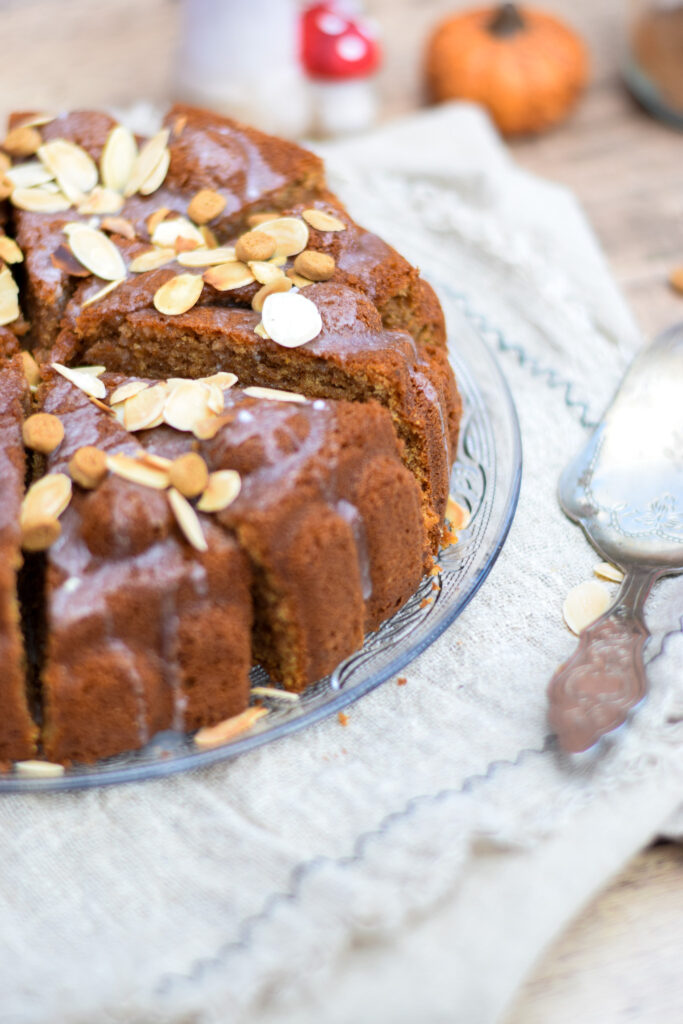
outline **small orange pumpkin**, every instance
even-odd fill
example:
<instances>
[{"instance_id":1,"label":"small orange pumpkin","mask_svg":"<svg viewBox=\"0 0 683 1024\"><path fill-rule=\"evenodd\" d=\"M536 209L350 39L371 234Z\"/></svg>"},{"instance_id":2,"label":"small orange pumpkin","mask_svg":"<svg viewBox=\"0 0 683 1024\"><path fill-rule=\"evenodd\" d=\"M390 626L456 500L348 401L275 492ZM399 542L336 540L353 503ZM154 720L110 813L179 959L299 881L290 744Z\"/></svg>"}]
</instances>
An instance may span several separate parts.
<instances>
[{"instance_id":1,"label":"small orange pumpkin","mask_svg":"<svg viewBox=\"0 0 683 1024\"><path fill-rule=\"evenodd\" d=\"M588 59L585 45L575 32L557 18L544 12L509 3L495 8L478 9L451 17L437 27L428 45L426 63L427 86L432 100L465 99L480 103L486 107L502 132L511 135L539 132L562 120L574 105L588 78Z\"/></svg>"}]
</instances>

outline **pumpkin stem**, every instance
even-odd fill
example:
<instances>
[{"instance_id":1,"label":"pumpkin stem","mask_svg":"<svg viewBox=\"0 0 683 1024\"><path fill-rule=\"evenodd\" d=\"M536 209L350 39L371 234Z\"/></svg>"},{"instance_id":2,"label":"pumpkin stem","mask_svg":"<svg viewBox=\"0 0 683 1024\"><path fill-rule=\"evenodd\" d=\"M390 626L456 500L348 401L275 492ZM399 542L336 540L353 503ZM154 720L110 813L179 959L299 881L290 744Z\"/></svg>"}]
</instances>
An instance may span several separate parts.
<instances>
[{"instance_id":1,"label":"pumpkin stem","mask_svg":"<svg viewBox=\"0 0 683 1024\"><path fill-rule=\"evenodd\" d=\"M504 3L495 12L487 27L491 34L500 38L509 37L526 28L526 24L516 4L512 3Z\"/></svg>"}]
</instances>

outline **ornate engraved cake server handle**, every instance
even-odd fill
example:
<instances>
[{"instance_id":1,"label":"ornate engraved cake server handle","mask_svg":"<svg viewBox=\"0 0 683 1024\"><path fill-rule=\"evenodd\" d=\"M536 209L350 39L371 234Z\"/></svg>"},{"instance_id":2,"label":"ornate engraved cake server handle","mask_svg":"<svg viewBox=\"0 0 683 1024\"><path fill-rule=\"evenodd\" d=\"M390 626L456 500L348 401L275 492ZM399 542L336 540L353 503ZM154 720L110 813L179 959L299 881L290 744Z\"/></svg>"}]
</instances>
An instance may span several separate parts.
<instances>
[{"instance_id":1,"label":"ornate engraved cake server handle","mask_svg":"<svg viewBox=\"0 0 683 1024\"><path fill-rule=\"evenodd\" d=\"M607 612L581 632L578 646L572 657L556 671L548 687L549 721L563 750L573 753L584 751L593 745L601 736L623 724L629 713L646 695L647 681L642 652L649 635L643 620L643 606L657 575L656 571L632 572L625 578L616 601Z\"/></svg>"}]
</instances>

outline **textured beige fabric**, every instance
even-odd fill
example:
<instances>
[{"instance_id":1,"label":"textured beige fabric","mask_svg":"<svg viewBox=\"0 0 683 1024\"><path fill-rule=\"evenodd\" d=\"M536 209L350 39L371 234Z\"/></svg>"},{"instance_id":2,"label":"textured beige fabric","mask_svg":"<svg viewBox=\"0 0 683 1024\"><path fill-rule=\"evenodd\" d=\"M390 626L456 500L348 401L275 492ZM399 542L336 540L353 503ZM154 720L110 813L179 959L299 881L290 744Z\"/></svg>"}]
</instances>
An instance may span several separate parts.
<instances>
[{"instance_id":1,"label":"textured beige fabric","mask_svg":"<svg viewBox=\"0 0 683 1024\"><path fill-rule=\"evenodd\" d=\"M586 437L585 421L596 418L640 340L572 197L515 169L482 116L468 107L450 107L328 150L336 184L357 218L420 259L426 276L447 274L461 296L447 310L452 331L481 314L517 401L523 434L525 467L519 510L507 544L488 581L454 626L406 670L407 686L388 683L351 708L346 729L334 719L217 768L158 782L68 795L0 799L0 1023L5 1024L137 1022L392 1024L415 1021L484 1024L496 1020L534 958L568 918L676 808L682 783L677 754L683 693L680 581L661 583L648 607L652 695L630 728L594 756L571 763L558 757L547 744L544 690L552 671L574 646L561 620L561 603L570 586L589 577L598 558L558 510L554 492L560 468Z\"/></svg>"}]
</instances>

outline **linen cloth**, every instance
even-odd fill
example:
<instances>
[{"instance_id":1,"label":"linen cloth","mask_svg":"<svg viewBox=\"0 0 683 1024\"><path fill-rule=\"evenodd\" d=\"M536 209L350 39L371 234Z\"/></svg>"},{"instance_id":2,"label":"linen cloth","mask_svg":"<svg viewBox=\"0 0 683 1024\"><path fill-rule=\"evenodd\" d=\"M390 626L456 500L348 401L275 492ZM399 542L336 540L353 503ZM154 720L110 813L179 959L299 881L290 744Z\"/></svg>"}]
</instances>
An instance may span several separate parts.
<instances>
[{"instance_id":1,"label":"linen cloth","mask_svg":"<svg viewBox=\"0 0 683 1024\"><path fill-rule=\"evenodd\" d=\"M583 442L641 340L589 229L571 195L516 168L483 115L469 106L453 105L382 128L362 139L326 147L332 181L356 217L411 256L411 239L419 235L423 274L447 270L460 298L446 309L452 332L468 317L493 343L516 400L525 450L520 506L507 543L484 587L453 626L405 671L407 686L390 681L349 708L346 728L334 718L226 764L164 780L73 794L11 795L0 798L0 1022L6 1024L137 1022L377 1024L486 1024L499 1020L532 962L582 904L665 824L680 802L683 692L683 586L677 578L661 583L648 602L650 697L628 728L583 758L561 758L548 741L544 699L548 678L576 643L562 622L561 605L570 586L590 577L598 557L558 508L555 483L564 464Z\"/></svg>"}]
</instances>

